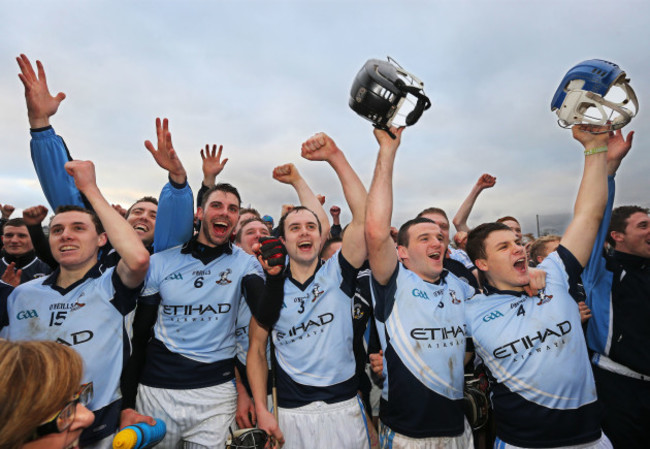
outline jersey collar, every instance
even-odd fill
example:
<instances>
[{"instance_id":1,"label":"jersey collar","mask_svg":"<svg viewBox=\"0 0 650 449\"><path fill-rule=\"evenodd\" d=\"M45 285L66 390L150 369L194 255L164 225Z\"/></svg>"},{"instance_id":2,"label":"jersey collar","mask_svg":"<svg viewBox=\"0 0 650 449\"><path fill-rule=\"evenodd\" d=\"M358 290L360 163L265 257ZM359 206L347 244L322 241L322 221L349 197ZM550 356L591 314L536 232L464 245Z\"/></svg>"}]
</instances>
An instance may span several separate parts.
<instances>
[{"instance_id":1,"label":"jersey collar","mask_svg":"<svg viewBox=\"0 0 650 449\"><path fill-rule=\"evenodd\" d=\"M47 276L43 282L43 285L49 286L56 291L63 295L67 294L69 292L84 282L88 279L93 278L99 278L102 274L101 264L98 262L80 279L72 284L66 288L63 288L56 285L56 282L60 273L60 267L58 267L51 274Z\"/></svg>"},{"instance_id":2,"label":"jersey collar","mask_svg":"<svg viewBox=\"0 0 650 449\"><path fill-rule=\"evenodd\" d=\"M224 244L212 247L199 243L196 235L185 244L181 250L181 253L185 254L189 254L193 257L201 261L205 265L206 265L214 260L224 254L233 254L232 244L229 240Z\"/></svg>"},{"instance_id":3,"label":"jersey collar","mask_svg":"<svg viewBox=\"0 0 650 449\"><path fill-rule=\"evenodd\" d=\"M287 267L286 267L284 272L284 276L288 279L297 287L302 291L303 291L312 283L314 279L316 274L319 270L324 264L326 262L322 259L320 259L313 274L302 284L296 280L291 276L290 263L287 263Z\"/></svg>"},{"instance_id":4,"label":"jersey collar","mask_svg":"<svg viewBox=\"0 0 650 449\"><path fill-rule=\"evenodd\" d=\"M493 294L508 295L521 297L529 295L524 291L504 290L500 290L496 288L485 282L484 285L484 292L486 296L493 295Z\"/></svg>"},{"instance_id":5,"label":"jersey collar","mask_svg":"<svg viewBox=\"0 0 650 449\"><path fill-rule=\"evenodd\" d=\"M624 268L628 269L643 269L650 265L650 260L646 258L639 256L631 254L618 251L614 251L614 257Z\"/></svg>"},{"instance_id":6,"label":"jersey collar","mask_svg":"<svg viewBox=\"0 0 650 449\"><path fill-rule=\"evenodd\" d=\"M30 263L36 258L35 251L31 250L26 253L17 256L8 254L3 249L3 261L7 266L12 262L16 262L16 268L22 268L26 266Z\"/></svg>"}]
</instances>

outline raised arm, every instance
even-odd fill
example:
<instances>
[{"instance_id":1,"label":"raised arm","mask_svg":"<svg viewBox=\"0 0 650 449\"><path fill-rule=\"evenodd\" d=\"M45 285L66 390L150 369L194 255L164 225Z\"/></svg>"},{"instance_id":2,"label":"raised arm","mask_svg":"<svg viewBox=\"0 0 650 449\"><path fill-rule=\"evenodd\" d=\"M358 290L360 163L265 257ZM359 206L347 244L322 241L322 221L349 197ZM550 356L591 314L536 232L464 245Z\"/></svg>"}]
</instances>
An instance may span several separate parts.
<instances>
[{"instance_id":1,"label":"raised arm","mask_svg":"<svg viewBox=\"0 0 650 449\"><path fill-rule=\"evenodd\" d=\"M344 195L352 214L352 220L343 236L341 254L354 268L359 268L367 258L367 253L364 236L364 227L366 208L367 192L358 176L347 160L344 154L326 133L318 133L303 143L301 152L303 157L312 161L327 161L336 173L343 189Z\"/></svg>"},{"instance_id":2,"label":"raised arm","mask_svg":"<svg viewBox=\"0 0 650 449\"><path fill-rule=\"evenodd\" d=\"M307 183L298 171L294 164L289 163L274 168L273 173L273 178L282 183L291 185L295 190L298 195L301 206L306 207L315 213L321 223L321 236L324 243L330 229L330 224L322 205ZM283 216L284 214L284 205L283 207Z\"/></svg>"},{"instance_id":3,"label":"raised arm","mask_svg":"<svg viewBox=\"0 0 650 449\"><path fill-rule=\"evenodd\" d=\"M187 175L183 165L173 147L168 119L156 118L157 147L150 140L145 141L145 146L159 166L168 172L169 183L164 186L159 197L159 201L154 232L154 251L159 252L186 242L192 237L193 229L194 206L192 192L187 181Z\"/></svg>"},{"instance_id":4,"label":"raised arm","mask_svg":"<svg viewBox=\"0 0 650 449\"><path fill-rule=\"evenodd\" d=\"M61 91L55 97L50 94L44 69L40 61L36 62L38 75L34 70L27 56L23 54L16 58L21 72L18 76L23 84L32 139L30 143L32 160L43 191L53 211L60 205L75 205L83 207L88 207L74 184L74 180L67 175L64 164L72 159L62 138L56 135L50 124L50 117L56 113L65 96Z\"/></svg>"},{"instance_id":5,"label":"raised arm","mask_svg":"<svg viewBox=\"0 0 650 449\"><path fill-rule=\"evenodd\" d=\"M58 264L52 255L48 240L43 231L42 222L46 217L48 213L48 209L44 206L40 205L27 208L28 209L23 210L23 219L30 235L35 252L38 258L47 264L53 269L57 268Z\"/></svg>"},{"instance_id":6,"label":"raised arm","mask_svg":"<svg viewBox=\"0 0 650 449\"><path fill-rule=\"evenodd\" d=\"M572 130L574 138L584 146L585 162L583 174L574 208L574 215L560 243L572 253L583 267L587 264L604 211L607 200L607 148L609 137L607 133L593 134L587 130L599 131L603 129L585 126L574 126Z\"/></svg>"},{"instance_id":7,"label":"raised arm","mask_svg":"<svg viewBox=\"0 0 650 449\"><path fill-rule=\"evenodd\" d=\"M486 173L481 175L469 194L459 208L452 221L457 231L469 232L470 228L467 224L467 220L479 195L484 189L493 187L496 182L496 177Z\"/></svg>"},{"instance_id":8,"label":"raised arm","mask_svg":"<svg viewBox=\"0 0 650 449\"><path fill-rule=\"evenodd\" d=\"M201 205L203 196L208 189L216 184L216 177L222 172L229 158L221 159L223 147L221 144L217 152L216 144L213 145L212 152L210 152L209 145L206 143L205 152L202 148L200 152L202 163L203 180L200 188L197 194L197 205Z\"/></svg>"},{"instance_id":9,"label":"raised arm","mask_svg":"<svg viewBox=\"0 0 650 449\"><path fill-rule=\"evenodd\" d=\"M134 230L104 198L96 184L95 170L92 161L69 161L65 166L67 173L74 178L76 186L87 198L100 220L113 247L121 257L116 269L119 276L124 285L130 288L135 288L143 282L149 265L149 253Z\"/></svg>"},{"instance_id":10,"label":"raised arm","mask_svg":"<svg viewBox=\"0 0 650 449\"><path fill-rule=\"evenodd\" d=\"M391 130L397 138L393 139L384 131L375 129L374 134L380 146L372 181L368 195L366 209L365 232L370 267L374 278L382 285L387 284L396 267L397 261L397 255L395 243L391 237L391 221L393 205L393 172L396 153L400 143L403 128Z\"/></svg>"}]
</instances>

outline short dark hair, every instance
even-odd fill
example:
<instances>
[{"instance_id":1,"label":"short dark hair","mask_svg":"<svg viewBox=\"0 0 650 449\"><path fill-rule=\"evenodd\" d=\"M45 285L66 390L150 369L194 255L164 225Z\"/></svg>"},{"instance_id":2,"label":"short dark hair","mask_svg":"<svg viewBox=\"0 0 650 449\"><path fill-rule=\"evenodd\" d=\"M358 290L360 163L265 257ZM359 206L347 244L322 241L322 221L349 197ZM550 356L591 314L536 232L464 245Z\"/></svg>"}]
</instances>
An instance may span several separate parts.
<instances>
[{"instance_id":1,"label":"short dark hair","mask_svg":"<svg viewBox=\"0 0 650 449\"><path fill-rule=\"evenodd\" d=\"M443 209L435 207L429 207L420 212L417 216L417 218L423 217L426 214L438 214L444 216L447 221L449 221L448 217L446 213Z\"/></svg>"},{"instance_id":2,"label":"short dark hair","mask_svg":"<svg viewBox=\"0 0 650 449\"><path fill-rule=\"evenodd\" d=\"M288 215L298 212L302 210L306 210L312 213L316 219L318 226L319 234L322 234L322 226L320 221L316 213L310 209L304 206L297 206L285 213L281 218L278 225L278 232L280 237L285 237L284 226Z\"/></svg>"},{"instance_id":3,"label":"short dark hair","mask_svg":"<svg viewBox=\"0 0 650 449\"><path fill-rule=\"evenodd\" d=\"M259 222L263 224L267 230L268 228L260 218L256 217L252 217L243 221L237 232L235 238L235 242L240 244L242 235L243 228L247 225L252 222Z\"/></svg>"},{"instance_id":4,"label":"short dark hair","mask_svg":"<svg viewBox=\"0 0 650 449\"><path fill-rule=\"evenodd\" d=\"M135 205L141 202L148 202L154 204L158 207L158 200L154 197L150 196L147 196L140 198L137 200L130 206L125 215L125 219L126 217L127 219Z\"/></svg>"},{"instance_id":5,"label":"short dark hair","mask_svg":"<svg viewBox=\"0 0 650 449\"><path fill-rule=\"evenodd\" d=\"M417 217L408 221L401 226L398 232L397 241L397 245L401 246L408 247L409 237L409 231L411 227L417 224L424 223L428 223L437 224L435 221L428 218L422 217Z\"/></svg>"},{"instance_id":6,"label":"short dark hair","mask_svg":"<svg viewBox=\"0 0 650 449\"><path fill-rule=\"evenodd\" d=\"M240 208L239 213L241 215L249 213L254 215L258 218L261 218L261 216L259 212L254 208Z\"/></svg>"},{"instance_id":7,"label":"short dark hair","mask_svg":"<svg viewBox=\"0 0 650 449\"><path fill-rule=\"evenodd\" d=\"M81 212L90 215L92 221L95 227L97 234L101 234L105 232L102 224L99 218L94 211L79 206L73 205L65 205L63 206L58 206L55 211L55 215L50 219L50 224L55 217L60 214L68 212Z\"/></svg>"},{"instance_id":8,"label":"short dark hair","mask_svg":"<svg viewBox=\"0 0 650 449\"><path fill-rule=\"evenodd\" d=\"M329 238L324 244L319 254L319 258L322 258L323 254L328 250L331 245L337 243L341 243L343 239L339 236Z\"/></svg>"},{"instance_id":9,"label":"short dark hair","mask_svg":"<svg viewBox=\"0 0 650 449\"><path fill-rule=\"evenodd\" d=\"M542 255L545 250L546 244L557 241L559 242L561 239L560 235L552 235L548 235L540 237L533 242L530 247L530 261L534 266L538 265L537 257Z\"/></svg>"},{"instance_id":10,"label":"short dark hair","mask_svg":"<svg viewBox=\"0 0 650 449\"><path fill-rule=\"evenodd\" d=\"M26 225L23 218L18 217L16 218L10 219L3 225L3 229L8 226L17 227L27 226Z\"/></svg>"},{"instance_id":11,"label":"short dark hair","mask_svg":"<svg viewBox=\"0 0 650 449\"><path fill-rule=\"evenodd\" d=\"M200 207L204 210L208 199L213 192L217 191L221 191L225 193L233 194L237 198L239 203L238 208L241 204L241 199L240 195L238 191L235 187L228 183L219 183L211 187L204 193Z\"/></svg>"},{"instance_id":12,"label":"short dark hair","mask_svg":"<svg viewBox=\"0 0 650 449\"><path fill-rule=\"evenodd\" d=\"M612 213L606 240L610 245L614 247L616 246L616 242L611 236L611 232L619 232L624 233L627 226L627 221L631 215L639 212L647 214L649 213L649 209L634 205L627 205L615 208Z\"/></svg>"},{"instance_id":13,"label":"short dark hair","mask_svg":"<svg viewBox=\"0 0 650 449\"><path fill-rule=\"evenodd\" d=\"M469 232L465 249L470 259L475 264L476 259L485 259L487 256L484 242L491 233L497 231L513 231L506 225L499 222L494 222L490 223L484 223L478 226Z\"/></svg>"}]
</instances>

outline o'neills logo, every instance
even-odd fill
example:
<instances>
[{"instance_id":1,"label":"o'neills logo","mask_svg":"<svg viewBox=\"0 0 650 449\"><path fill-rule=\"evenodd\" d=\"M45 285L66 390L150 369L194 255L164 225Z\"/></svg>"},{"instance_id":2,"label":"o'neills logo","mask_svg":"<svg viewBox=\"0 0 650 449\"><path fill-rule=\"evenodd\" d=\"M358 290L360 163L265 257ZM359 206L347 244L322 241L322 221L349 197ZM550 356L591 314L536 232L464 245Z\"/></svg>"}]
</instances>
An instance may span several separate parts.
<instances>
[{"instance_id":1,"label":"o'neills logo","mask_svg":"<svg viewBox=\"0 0 650 449\"><path fill-rule=\"evenodd\" d=\"M570 321L566 321L559 323L553 328L547 328L544 330L538 331L534 334L524 336L497 348L493 352L494 357L502 359L512 356L515 356L519 353L534 348L537 344L547 343L549 344L556 339L560 339L571 331L572 327Z\"/></svg>"}]
</instances>

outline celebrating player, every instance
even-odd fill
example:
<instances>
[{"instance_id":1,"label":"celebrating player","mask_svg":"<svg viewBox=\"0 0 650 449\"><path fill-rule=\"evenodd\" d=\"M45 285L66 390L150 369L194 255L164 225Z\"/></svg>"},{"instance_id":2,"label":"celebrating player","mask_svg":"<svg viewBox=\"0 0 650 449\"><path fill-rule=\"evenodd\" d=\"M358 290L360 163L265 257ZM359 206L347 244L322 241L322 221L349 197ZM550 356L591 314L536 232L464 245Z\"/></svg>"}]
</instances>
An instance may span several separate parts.
<instances>
[{"instance_id":1,"label":"celebrating player","mask_svg":"<svg viewBox=\"0 0 650 449\"><path fill-rule=\"evenodd\" d=\"M380 445L384 448L430 448L437 447L470 449L473 444L471 429L462 412L464 358L466 347L464 301L475 293L473 288L442 268L446 247L440 226L430 219L422 217L408 221L399 229L397 253L389 232L393 205L392 182L394 161L403 129L392 130L397 139L392 139L385 131L375 130L375 135L380 145L377 161L368 199L365 229L371 270L375 317L377 321L385 359L383 364L384 384L380 407Z\"/></svg>"},{"instance_id":2,"label":"celebrating player","mask_svg":"<svg viewBox=\"0 0 650 449\"><path fill-rule=\"evenodd\" d=\"M106 201L96 185L94 166L90 161L72 161L65 164L66 169L97 215L87 210L73 206L58 209L50 224L50 244L52 253L60 268L50 275L19 286L10 295L6 303L8 324L1 332L10 340L51 340L71 346L82 356L86 368L83 383L93 381L95 394L89 407L95 414L95 423L82 433L81 447L109 448L120 419L121 401L119 386L124 358L129 346L126 336L126 316L133 310L149 265L149 254L134 230ZM121 257L116 266L101 273L97 259L99 249L108 239L112 240L115 249Z\"/></svg>"},{"instance_id":3,"label":"celebrating player","mask_svg":"<svg viewBox=\"0 0 650 449\"><path fill-rule=\"evenodd\" d=\"M522 291L529 278L526 254L515 232L506 223L486 223L475 228L468 236L467 252L486 280L486 292L467 302L468 327L477 351L487 367L492 386L492 402L495 413L497 440L494 447L564 447L578 445L582 448L606 448L612 445L600 429L601 413L580 321L579 308L574 298L579 290L580 274L589 257L604 209L607 196L606 170L607 134L591 134L600 130L574 125L573 135L585 148L585 165L572 219L556 251L547 257L538 267L546 272L546 287L535 297L529 297Z\"/></svg>"},{"instance_id":4,"label":"celebrating player","mask_svg":"<svg viewBox=\"0 0 650 449\"><path fill-rule=\"evenodd\" d=\"M323 239L321 216L327 216L319 203L311 209L301 206L293 208L281 218L279 226L282 239L289 257L289 266L281 278L284 286L274 304L279 315L278 321L265 319L255 312L250 327L250 345L248 357L248 374L255 401L259 427L265 430L287 448L294 449L309 447L358 449L369 447L364 412L357 396L357 383L352 345L353 333L351 310L357 271L365 259L366 251L363 233L366 193L363 185L341 151L329 136L320 132L302 144L302 156L310 160L327 161L337 173L353 217L344 235L341 250L325 263L318 258ZM275 348L279 417L279 424L266 407L266 342L270 331Z\"/></svg>"}]
</instances>

